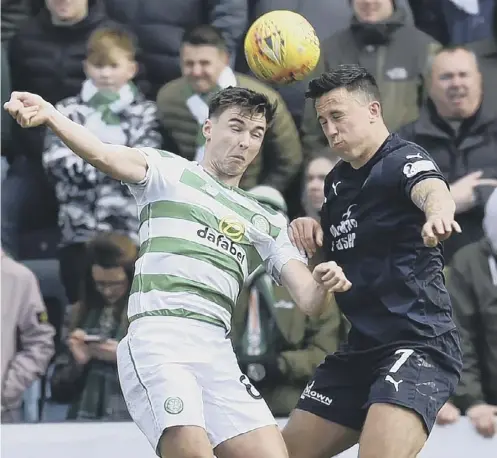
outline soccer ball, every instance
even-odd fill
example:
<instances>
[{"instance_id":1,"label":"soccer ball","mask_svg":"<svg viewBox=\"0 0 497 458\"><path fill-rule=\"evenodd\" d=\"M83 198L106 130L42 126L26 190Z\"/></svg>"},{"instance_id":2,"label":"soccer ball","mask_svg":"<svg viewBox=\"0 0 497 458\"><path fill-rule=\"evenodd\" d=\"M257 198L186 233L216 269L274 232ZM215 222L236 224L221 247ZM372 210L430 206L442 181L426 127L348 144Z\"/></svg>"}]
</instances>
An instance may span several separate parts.
<instances>
[{"instance_id":1,"label":"soccer ball","mask_svg":"<svg viewBox=\"0 0 497 458\"><path fill-rule=\"evenodd\" d=\"M316 66L320 56L320 44L313 27L305 18L295 12L283 10L277 10L265 14L257 19L250 27L245 38L244 49L247 62L253 73L261 80L280 84L285 84L304 79Z\"/></svg>"}]
</instances>

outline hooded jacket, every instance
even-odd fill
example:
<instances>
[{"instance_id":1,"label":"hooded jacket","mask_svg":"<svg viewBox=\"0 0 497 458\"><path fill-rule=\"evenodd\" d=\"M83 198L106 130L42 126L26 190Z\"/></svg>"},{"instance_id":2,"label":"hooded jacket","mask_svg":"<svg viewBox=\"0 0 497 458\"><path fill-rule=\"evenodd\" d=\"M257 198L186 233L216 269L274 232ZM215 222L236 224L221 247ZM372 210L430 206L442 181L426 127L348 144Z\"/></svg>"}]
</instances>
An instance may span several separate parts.
<instances>
[{"instance_id":1,"label":"hooded jacket","mask_svg":"<svg viewBox=\"0 0 497 458\"><path fill-rule=\"evenodd\" d=\"M431 38L408 23L404 9L398 7L391 17L384 22L374 24L362 23L354 16L349 27L325 40L322 44L321 60L314 73L317 76L342 64L358 64L364 67L375 77L381 93L383 114L387 127L393 131L405 124L413 121L418 117L420 104L423 94L424 74L430 55L438 48L438 44ZM302 125L304 154L308 155L321 149L328 144L317 120L313 100L307 100L304 112L304 120Z\"/></svg>"}]
</instances>

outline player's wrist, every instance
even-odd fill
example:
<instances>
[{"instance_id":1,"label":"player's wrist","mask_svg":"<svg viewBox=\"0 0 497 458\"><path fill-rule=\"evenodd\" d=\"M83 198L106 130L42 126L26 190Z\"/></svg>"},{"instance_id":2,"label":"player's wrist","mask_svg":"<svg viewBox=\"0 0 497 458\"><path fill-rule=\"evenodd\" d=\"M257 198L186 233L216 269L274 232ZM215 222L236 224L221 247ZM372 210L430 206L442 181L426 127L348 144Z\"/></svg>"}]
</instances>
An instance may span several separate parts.
<instances>
[{"instance_id":1,"label":"player's wrist","mask_svg":"<svg viewBox=\"0 0 497 458\"><path fill-rule=\"evenodd\" d=\"M453 219L455 215L455 211L449 210L447 211L439 212L430 214L426 214L426 221L429 222L437 220L440 220Z\"/></svg>"},{"instance_id":2,"label":"player's wrist","mask_svg":"<svg viewBox=\"0 0 497 458\"><path fill-rule=\"evenodd\" d=\"M58 119L60 116L64 116L55 108L56 107L48 102L45 102L45 105L43 106L43 110L45 110L47 114L46 117L45 125L51 129L56 128Z\"/></svg>"}]
</instances>

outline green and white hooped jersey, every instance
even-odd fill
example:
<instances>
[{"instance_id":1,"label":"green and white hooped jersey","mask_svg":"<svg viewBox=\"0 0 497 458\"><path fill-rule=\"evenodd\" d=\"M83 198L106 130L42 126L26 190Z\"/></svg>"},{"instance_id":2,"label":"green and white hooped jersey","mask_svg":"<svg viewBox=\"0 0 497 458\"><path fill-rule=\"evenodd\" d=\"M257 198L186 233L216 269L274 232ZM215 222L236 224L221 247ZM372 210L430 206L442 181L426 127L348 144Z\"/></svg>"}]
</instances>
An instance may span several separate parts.
<instances>
[{"instance_id":1,"label":"green and white hooped jersey","mask_svg":"<svg viewBox=\"0 0 497 458\"><path fill-rule=\"evenodd\" d=\"M136 266L128 308L128 316L131 321L144 316L174 316L192 318L225 327L229 332L232 312L245 279L263 262L267 270L279 284L282 267L291 259L308 262L289 241L287 230L287 222L285 217L260 204L241 190L225 185L214 178L199 165L171 153L144 147L142 151L148 163L147 175L141 183L128 185L137 202L140 216L140 251Z\"/></svg>"}]
</instances>

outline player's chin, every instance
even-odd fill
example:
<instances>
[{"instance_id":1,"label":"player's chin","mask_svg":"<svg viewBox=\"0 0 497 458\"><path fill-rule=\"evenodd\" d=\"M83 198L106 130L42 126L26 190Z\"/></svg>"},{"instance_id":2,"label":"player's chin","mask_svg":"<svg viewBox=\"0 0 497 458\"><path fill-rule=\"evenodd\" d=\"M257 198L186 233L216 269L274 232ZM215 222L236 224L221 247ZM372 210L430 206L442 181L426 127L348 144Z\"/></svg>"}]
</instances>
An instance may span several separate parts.
<instances>
[{"instance_id":1,"label":"player's chin","mask_svg":"<svg viewBox=\"0 0 497 458\"><path fill-rule=\"evenodd\" d=\"M245 170L246 169L245 164L240 161L232 161L231 163L227 164L223 168L222 172L227 176L231 177L235 177L243 174Z\"/></svg>"}]
</instances>

